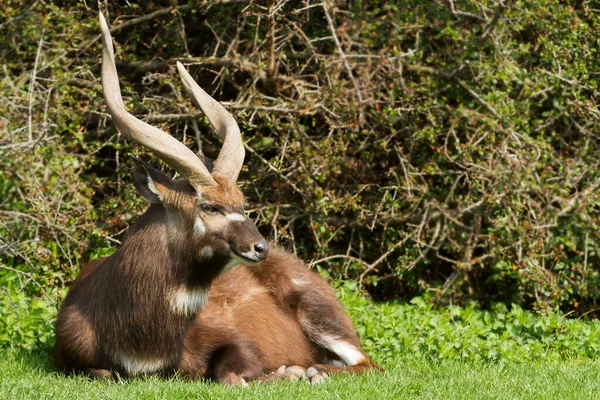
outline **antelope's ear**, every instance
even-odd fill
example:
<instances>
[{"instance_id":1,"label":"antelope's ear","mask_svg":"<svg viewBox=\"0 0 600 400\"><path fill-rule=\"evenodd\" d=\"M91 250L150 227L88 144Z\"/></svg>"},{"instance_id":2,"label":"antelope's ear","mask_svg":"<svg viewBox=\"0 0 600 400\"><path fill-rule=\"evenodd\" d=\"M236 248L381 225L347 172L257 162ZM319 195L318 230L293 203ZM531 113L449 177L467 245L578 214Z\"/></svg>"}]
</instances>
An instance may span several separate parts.
<instances>
[{"instance_id":1,"label":"antelope's ear","mask_svg":"<svg viewBox=\"0 0 600 400\"><path fill-rule=\"evenodd\" d=\"M171 190L173 180L155 168L134 158L135 166L132 174L135 187L139 193L152 203L159 204L165 203L165 199L169 197L168 195Z\"/></svg>"}]
</instances>

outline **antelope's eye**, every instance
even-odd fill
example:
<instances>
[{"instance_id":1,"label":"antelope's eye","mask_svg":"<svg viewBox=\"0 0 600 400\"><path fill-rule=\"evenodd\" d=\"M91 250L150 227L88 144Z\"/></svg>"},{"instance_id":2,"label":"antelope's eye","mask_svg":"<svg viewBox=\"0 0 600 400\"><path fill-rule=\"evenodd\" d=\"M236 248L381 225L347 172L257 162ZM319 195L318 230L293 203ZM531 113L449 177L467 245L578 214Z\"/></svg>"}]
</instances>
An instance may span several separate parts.
<instances>
[{"instance_id":1,"label":"antelope's eye","mask_svg":"<svg viewBox=\"0 0 600 400\"><path fill-rule=\"evenodd\" d=\"M203 212L210 214L215 214L220 212L220 210L217 206L209 204L202 204L200 207Z\"/></svg>"}]
</instances>

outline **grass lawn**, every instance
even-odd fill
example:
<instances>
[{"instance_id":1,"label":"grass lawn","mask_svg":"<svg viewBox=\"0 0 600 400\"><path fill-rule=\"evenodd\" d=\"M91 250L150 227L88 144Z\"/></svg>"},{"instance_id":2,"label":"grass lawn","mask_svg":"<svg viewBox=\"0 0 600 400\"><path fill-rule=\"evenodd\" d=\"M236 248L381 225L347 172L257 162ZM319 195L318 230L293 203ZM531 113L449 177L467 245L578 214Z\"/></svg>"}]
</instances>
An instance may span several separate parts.
<instances>
[{"instance_id":1,"label":"grass lawn","mask_svg":"<svg viewBox=\"0 0 600 400\"><path fill-rule=\"evenodd\" d=\"M29 313L16 313L7 308L0 318L0 349L0 399L194 399L198 398L315 399L551 399L600 399L600 322L569 319L557 314L542 316L514 306L495 305L492 310L482 310L475 304L459 307L435 308L422 299L416 298L410 303L373 303L351 291L340 288L339 294L355 323L365 349L387 372L359 376L345 375L331 377L321 385L312 386L304 382L282 382L237 388L206 382L191 382L176 378L166 379L151 377L120 382L98 382L79 376L66 377L54 371L49 356L53 333L54 310L23 298L24 304L29 301Z\"/></svg>"},{"instance_id":2,"label":"grass lawn","mask_svg":"<svg viewBox=\"0 0 600 400\"><path fill-rule=\"evenodd\" d=\"M408 357L391 360L385 364L387 372L358 376L344 375L331 378L321 385L312 386L304 382L278 383L254 385L244 388L233 388L217 384L202 382L190 382L175 378L167 380L156 378L137 379L119 383L91 381L83 377L65 377L53 371L46 354L6 350L1 353L0 370L0 398L5 399L157 399L233 398L274 399L446 399L589 399L600 398L600 361L528 361L520 363L510 362L463 362L455 360L435 361Z\"/></svg>"}]
</instances>

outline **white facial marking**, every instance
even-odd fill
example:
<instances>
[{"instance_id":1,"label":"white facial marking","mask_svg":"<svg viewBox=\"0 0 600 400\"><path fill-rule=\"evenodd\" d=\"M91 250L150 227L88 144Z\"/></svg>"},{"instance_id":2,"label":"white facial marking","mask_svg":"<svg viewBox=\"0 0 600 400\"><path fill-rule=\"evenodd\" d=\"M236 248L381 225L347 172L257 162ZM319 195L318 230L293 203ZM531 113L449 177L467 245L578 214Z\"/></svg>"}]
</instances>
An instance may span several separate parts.
<instances>
[{"instance_id":1,"label":"white facial marking","mask_svg":"<svg viewBox=\"0 0 600 400\"><path fill-rule=\"evenodd\" d=\"M160 193L157 189L150 175L147 175L148 182L147 185L150 191L154 194L160 199L158 200L162 200L162 197Z\"/></svg>"},{"instance_id":2,"label":"white facial marking","mask_svg":"<svg viewBox=\"0 0 600 400\"><path fill-rule=\"evenodd\" d=\"M206 231L206 227L204 223L201 218L196 218L196 220L194 224L194 231L198 236L202 236L204 235Z\"/></svg>"},{"instance_id":3,"label":"white facial marking","mask_svg":"<svg viewBox=\"0 0 600 400\"><path fill-rule=\"evenodd\" d=\"M366 361L366 356L354 346L340 339L341 338L325 335L323 335L318 338L317 342L327 349L331 351L341 358L347 365L355 365L361 362Z\"/></svg>"},{"instance_id":4,"label":"white facial marking","mask_svg":"<svg viewBox=\"0 0 600 400\"><path fill-rule=\"evenodd\" d=\"M233 222L234 221L241 222L247 219L246 218L244 215L237 213L228 213L230 214L226 214L226 216L228 220Z\"/></svg>"},{"instance_id":5,"label":"white facial marking","mask_svg":"<svg viewBox=\"0 0 600 400\"><path fill-rule=\"evenodd\" d=\"M200 187L197 187L195 188L196 192L196 196L198 200L202 201L202 191Z\"/></svg>"},{"instance_id":6,"label":"white facial marking","mask_svg":"<svg viewBox=\"0 0 600 400\"><path fill-rule=\"evenodd\" d=\"M171 306L173 312L180 315L190 315L199 311L204 305L208 297L208 290L203 288L193 290L189 290L184 288L181 288L174 291L171 295L169 299Z\"/></svg>"},{"instance_id":7,"label":"white facial marking","mask_svg":"<svg viewBox=\"0 0 600 400\"><path fill-rule=\"evenodd\" d=\"M132 356L124 354L120 354L116 357L118 363L124 368L128 375L133 376L144 374L148 374L156 372L162 368L164 364L163 360L157 359L144 359L136 356Z\"/></svg>"},{"instance_id":8,"label":"white facial marking","mask_svg":"<svg viewBox=\"0 0 600 400\"><path fill-rule=\"evenodd\" d=\"M248 251L250 252L239 253L243 256L247 258L256 262L260 261L259 260L257 256L255 251ZM247 261L244 263L247 264Z\"/></svg>"},{"instance_id":9,"label":"white facial marking","mask_svg":"<svg viewBox=\"0 0 600 400\"><path fill-rule=\"evenodd\" d=\"M210 247L204 247L201 251L200 255L202 259L208 259L212 258L213 254L213 249Z\"/></svg>"}]
</instances>

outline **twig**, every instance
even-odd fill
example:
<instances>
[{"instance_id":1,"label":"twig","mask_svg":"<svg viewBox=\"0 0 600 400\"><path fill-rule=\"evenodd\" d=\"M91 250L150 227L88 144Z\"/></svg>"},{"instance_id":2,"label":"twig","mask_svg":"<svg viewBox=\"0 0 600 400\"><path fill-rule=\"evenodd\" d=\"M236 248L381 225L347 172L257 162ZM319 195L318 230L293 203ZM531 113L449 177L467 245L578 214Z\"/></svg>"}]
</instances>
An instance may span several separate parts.
<instances>
[{"instance_id":1,"label":"twig","mask_svg":"<svg viewBox=\"0 0 600 400\"><path fill-rule=\"evenodd\" d=\"M0 24L0 28L19 20L25 17L29 12L33 10L35 6L39 3L39 0L35 0L23 13L16 17L6 21Z\"/></svg>"},{"instance_id":2,"label":"twig","mask_svg":"<svg viewBox=\"0 0 600 400\"><path fill-rule=\"evenodd\" d=\"M506 8L506 6L501 0L492 18L486 25L481 36L482 39L486 38L494 28L500 19L502 15L502 14Z\"/></svg>"},{"instance_id":3,"label":"twig","mask_svg":"<svg viewBox=\"0 0 600 400\"><path fill-rule=\"evenodd\" d=\"M26 276L29 279L42 291L47 298L51 298L51 297L41 284L40 284L36 278L35 278L33 273L29 272L22 271L8 266L4 264L0 264L0 269L4 269L13 272Z\"/></svg>"},{"instance_id":4,"label":"twig","mask_svg":"<svg viewBox=\"0 0 600 400\"><path fill-rule=\"evenodd\" d=\"M68 79L65 83L66 85L73 86L81 88L87 88L91 89L92 88L101 89L101 85L98 81L84 80L86 79L70 78L72 79Z\"/></svg>"},{"instance_id":5,"label":"twig","mask_svg":"<svg viewBox=\"0 0 600 400\"><path fill-rule=\"evenodd\" d=\"M363 100L360 89L351 69L350 65L348 63L347 58L343 50L340 42L337 36L333 22L328 10L326 3L321 3L324 10L328 25L330 31L334 42L341 57L344 66L347 71L348 75L352 82L355 88L360 104L362 104Z\"/></svg>"},{"instance_id":6,"label":"twig","mask_svg":"<svg viewBox=\"0 0 600 400\"><path fill-rule=\"evenodd\" d=\"M47 129L48 125L47 121L48 109L52 92L54 87L50 87L46 101L44 109L44 116L42 125L44 129L42 133L36 141L31 147L31 151L34 151L38 144L40 144L45 138L49 132L49 129Z\"/></svg>"},{"instance_id":7,"label":"twig","mask_svg":"<svg viewBox=\"0 0 600 400\"><path fill-rule=\"evenodd\" d=\"M362 287L364 277L386 259L390 255L402 245L406 243L410 237L408 235L395 244L387 251L383 254L376 260L372 263L367 265L367 268L363 271L359 277L359 287Z\"/></svg>"},{"instance_id":8,"label":"twig","mask_svg":"<svg viewBox=\"0 0 600 400\"><path fill-rule=\"evenodd\" d=\"M473 97L481 104L491 113L496 117L499 117L499 115L495 109L488 103L478 94L473 90L463 81L457 77L453 77L454 80L466 91Z\"/></svg>"},{"instance_id":9,"label":"twig","mask_svg":"<svg viewBox=\"0 0 600 400\"><path fill-rule=\"evenodd\" d=\"M152 13L141 16L111 27L109 32L113 35L120 31L134 26L138 24L152 20L160 17L164 15L167 15L174 11L187 11L192 9L197 5L193 4L187 4L182 6L170 7L166 7L158 10ZM101 39L101 35L97 35L92 39L88 41L83 43L78 47L77 51L85 50L96 42Z\"/></svg>"},{"instance_id":10,"label":"twig","mask_svg":"<svg viewBox=\"0 0 600 400\"><path fill-rule=\"evenodd\" d=\"M267 27L266 44L267 42L267 64L266 83L273 93L277 93L277 84L275 80L277 71L277 60L275 54L275 13L274 6L275 0L268 0Z\"/></svg>"},{"instance_id":11,"label":"twig","mask_svg":"<svg viewBox=\"0 0 600 400\"><path fill-rule=\"evenodd\" d=\"M220 102L224 107L231 110L242 110L257 111L273 113L308 115L314 114L316 111L312 109L300 109L300 110L274 106L262 106L244 105L228 102ZM140 118L149 123L174 122L200 118L201 118L205 115L201 112L190 114L161 114L142 116Z\"/></svg>"},{"instance_id":12,"label":"twig","mask_svg":"<svg viewBox=\"0 0 600 400\"><path fill-rule=\"evenodd\" d=\"M582 314L578 317L578 320L582 319L585 316L591 313L598 311L600 311L600 308L594 308ZM565 314L565 316L563 318L567 316L567 314ZM574 312L575 310L571 311Z\"/></svg>"},{"instance_id":13,"label":"twig","mask_svg":"<svg viewBox=\"0 0 600 400\"><path fill-rule=\"evenodd\" d=\"M571 212L576 207L577 201L583 197L587 197L591 193L598 189L600 186L600 179L598 179L582 191L576 194L570 199L567 202L566 206L557 214L557 218L562 217Z\"/></svg>"},{"instance_id":14,"label":"twig","mask_svg":"<svg viewBox=\"0 0 600 400\"><path fill-rule=\"evenodd\" d=\"M179 22L178 29L181 36L181 38L183 45L184 50L186 55L190 57L191 54L188 47L186 34L185 25L182 15L179 9L175 8L173 13L177 16ZM175 4L175 1L173 1L173 4Z\"/></svg>"},{"instance_id":15,"label":"twig","mask_svg":"<svg viewBox=\"0 0 600 400\"><path fill-rule=\"evenodd\" d=\"M410 180L407 169L405 165L405 161L402 155L402 153L399 147L400 146L394 146L396 153L398 159L402 168L404 176L407 186L407 190L409 198L412 197Z\"/></svg>"},{"instance_id":16,"label":"twig","mask_svg":"<svg viewBox=\"0 0 600 400\"><path fill-rule=\"evenodd\" d=\"M374 214L372 223L368 226L369 230L373 231L379 214L382 208L384 203L387 199L386 198L389 192L389 190L385 190L385 192L381 197L381 199L376 209Z\"/></svg>"},{"instance_id":17,"label":"twig","mask_svg":"<svg viewBox=\"0 0 600 400\"><path fill-rule=\"evenodd\" d=\"M543 69L540 69L540 72L545 74L556 78L570 85L575 86L594 92L593 88L580 83L580 82L572 80L570 80L558 74L553 73Z\"/></svg>"},{"instance_id":18,"label":"twig","mask_svg":"<svg viewBox=\"0 0 600 400\"><path fill-rule=\"evenodd\" d=\"M42 140L33 140L26 142L16 143L0 146L0 150L4 150L14 148L23 147L27 147L36 145L41 141L46 141L54 139L58 137L59 136L55 135L50 137L42 138Z\"/></svg>"},{"instance_id":19,"label":"twig","mask_svg":"<svg viewBox=\"0 0 600 400\"><path fill-rule=\"evenodd\" d=\"M35 84L39 60L43 43L44 29L42 30L39 41L33 70L29 85L28 98L29 102L28 111L28 138L30 142L33 141L33 128L32 121L33 101L34 97L33 93L35 88Z\"/></svg>"},{"instance_id":20,"label":"twig","mask_svg":"<svg viewBox=\"0 0 600 400\"><path fill-rule=\"evenodd\" d=\"M164 69L179 62L185 65L195 65L210 66L218 68L227 67L234 67L244 71L252 71L256 66L248 60L243 58L231 57L188 57L186 58L174 58L166 60L161 60L159 59L147 61L138 61L118 62L116 63L118 67L130 68L139 73L144 73Z\"/></svg>"},{"instance_id":21,"label":"twig","mask_svg":"<svg viewBox=\"0 0 600 400\"><path fill-rule=\"evenodd\" d=\"M482 21L485 21L485 18L482 17L472 13L459 10L456 10L454 4L453 0L448 0L451 12L454 15L458 15L467 17L475 19Z\"/></svg>"},{"instance_id":22,"label":"twig","mask_svg":"<svg viewBox=\"0 0 600 400\"><path fill-rule=\"evenodd\" d=\"M272 171L274 172L282 179L298 194L303 197L305 196L305 193L301 190L291 181L275 167L259 154L257 153L250 147L244 142L244 146L247 151L255 156L262 162Z\"/></svg>"},{"instance_id":23,"label":"twig","mask_svg":"<svg viewBox=\"0 0 600 400\"><path fill-rule=\"evenodd\" d=\"M200 130L198 126L197 119L193 118L191 121L192 128L195 134L195 138L198 149L197 154L201 159L204 159L204 155L202 143L201 139Z\"/></svg>"}]
</instances>

